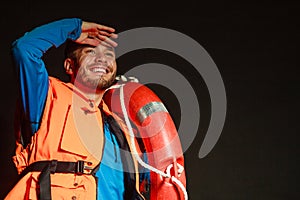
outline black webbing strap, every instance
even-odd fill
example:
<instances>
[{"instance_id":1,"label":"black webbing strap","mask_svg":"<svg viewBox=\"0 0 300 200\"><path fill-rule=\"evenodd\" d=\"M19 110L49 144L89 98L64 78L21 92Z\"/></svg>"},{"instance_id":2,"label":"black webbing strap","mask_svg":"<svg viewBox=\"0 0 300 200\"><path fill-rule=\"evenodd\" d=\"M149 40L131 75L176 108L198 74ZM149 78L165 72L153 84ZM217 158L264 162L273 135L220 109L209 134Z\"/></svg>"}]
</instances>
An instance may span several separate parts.
<instances>
[{"instance_id":1,"label":"black webbing strap","mask_svg":"<svg viewBox=\"0 0 300 200\"><path fill-rule=\"evenodd\" d=\"M29 172L35 172L33 171L41 172L38 178L38 182L40 187L39 195L39 200L51 200L51 185L50 174L59 173L72 173L80 175L83 174L92 174L92 168L88 167L89 163L88 163L84 161L70 162L53 160L49 161L48 160L46 161L38 161L31 164L22 172L21 176L23 176ZM89 169L90 173L86 171L84 171ZM87 165L84 164L87 163Z\"/></svg>"},{"instance_id":2,"label":"black webbing strap","mask_svg":"<svg viewBox=\"0 0 300 200\"><path fill-rule=\"evenodd\" d=\"M39 195L39 199L42 200L51 200L51 183L50 176L51 170L50 172L51 167L51 163L49 164L47 164L42 170L38 178L39 186L40 186Z\"/></svg>"}]
</instances>

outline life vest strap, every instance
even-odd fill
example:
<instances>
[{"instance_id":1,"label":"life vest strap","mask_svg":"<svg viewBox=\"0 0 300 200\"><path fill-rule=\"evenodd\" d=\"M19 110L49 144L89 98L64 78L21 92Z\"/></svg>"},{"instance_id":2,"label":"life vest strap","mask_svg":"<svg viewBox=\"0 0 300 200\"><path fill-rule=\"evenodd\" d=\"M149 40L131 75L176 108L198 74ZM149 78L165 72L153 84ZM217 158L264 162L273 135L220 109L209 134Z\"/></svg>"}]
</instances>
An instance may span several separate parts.
<instances>
[{"instance_id":1,"label":"life vest strap","mask_svg":"<svg viewBox=\"0 0 300 200\"><path fill-rule=\"evenodd\" d=\"M38 161L31 164L22 172L21 177L28 173L29 172L41 172L38 178L38 182L40 187L39 195L39 199L42 200L51 200L51 185L50 174L59 173L71 173L79 175L85 174L88 175L93 175L94 171L92 167L89 166L93 164L92 163L80 160L76 162L61 161L53 160L46 160L42 161Z\"/></svg>"}]
</instances>

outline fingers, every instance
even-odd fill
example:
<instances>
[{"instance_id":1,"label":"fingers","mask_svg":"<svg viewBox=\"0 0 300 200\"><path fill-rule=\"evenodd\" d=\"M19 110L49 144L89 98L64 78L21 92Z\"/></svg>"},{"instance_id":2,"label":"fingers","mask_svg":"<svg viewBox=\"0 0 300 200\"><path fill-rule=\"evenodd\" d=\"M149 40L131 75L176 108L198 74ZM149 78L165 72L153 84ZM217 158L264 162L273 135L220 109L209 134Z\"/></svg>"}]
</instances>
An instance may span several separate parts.
<instances>
[{"instance_id":1,"label":"fingers","mask_svg":"<svg viewBox=\"0 0 300 200\"><path fill-rule=\"evenodd\" d=\"M100 44L104 44L102 45L117 47L118 43L114 41L108 37L104 36L97 34L99 35L90 36L92 35L90 35L81 42L81 43L88 44L94 46L98 46Z\"/></svg>"},{"instance_id":2,"label":"fingers","mask_svg":"<svg viewBox=\"0 0 300 200\"><path fill-rule=\"evenodd\" d=\"M101 42L101 41L91 38L87 38L85 39L80 43L85 44L86 44L94 46L98 46Z\"/></svg>"},{"instance_id":3,"label":"fingers","mask_svg":"<svg viewBox=\"0 0 300 200\"><path fill-rule=\"evenodd\" d=\"M118 38L118 35L114 33L109 33L105 31L99 31L100 35L101 35L113 38L114 39Z\"/></svg>"},{"instance_id":4,"label":"fingers","mask_svg":"<svg viewBox=\"0 0 300 200\"><path fill-rule=\"evenodd\" d=\"M114 34L115 30L114 28L103 25L99 25L98 23L97 29L100 35L102 35L112 38L116 39L119 36L116 34L115 32Z\"/></svg>"},{"instance_id":5,"label":"fingers","mask_svg":"<svg viewBox=\"0 0 300 200\"><path fill-rule=\"evenodd\" d=\"M100 40L101 42L105 42L107 44L105 45L110 45L114 47L116 47L118 45L115 41L111 40L114 39L118 38L118 36L115 32L115 29L111 27L103 25L97 24L96 30L93 34L93 35L89 35L90 38L92 36L92 38Z\"/></svg>"},{"instance_id":6,"label":"fingers","mask_svg":"<svg viewBox=\"0 0 300 200\"><path fill-rule=\"evenodd\" d=\"M114 28L102 25L101 24L99 28L98 26L98 34L97 36L100 40L105 41L115 47L116 45L117 47L117 43L112 40L111 39L111 38L114 39L118 38L118 35L115 33L115 29Z\"/></svg>"},{"instance_id":7,"label":"fingers","mask_svg":"<svg viewBox=\"0 0 300 200\"><path fill-rule=\"evenodd\" d=\"M117 47L118 43L117 45L117 42L116 42L110 38L109 37L98 34L97 36L97 40L98 39L103 42L108 43L106 44L110 45L114 47Z\"/></svg>"},{"instance_id":8,"label":"fingers","mask_svg":"<svg viewBox=\"0 0 300 200\"><path fill-rule=\"evenodd\" d=\"M103 31L113 33L115 32L115 29L111 27L103 25L99 25L99 23L97 28L99 31Z\"/></svg>"}]
</instances>

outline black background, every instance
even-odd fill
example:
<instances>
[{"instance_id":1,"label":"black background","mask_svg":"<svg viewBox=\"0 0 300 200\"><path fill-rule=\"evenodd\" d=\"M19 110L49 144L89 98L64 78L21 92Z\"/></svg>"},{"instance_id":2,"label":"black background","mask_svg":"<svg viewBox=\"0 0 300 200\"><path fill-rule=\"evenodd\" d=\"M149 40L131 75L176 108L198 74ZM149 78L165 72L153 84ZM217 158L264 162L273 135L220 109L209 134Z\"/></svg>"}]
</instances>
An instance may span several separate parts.
<instances>
[{"instance_id":1,"label":"black background","mask_svg":"<svg viewBox=\"0 0 300 200\"><path fill-rule=\"evenodd\" d=\"M274 1L240 2L218 1L137 1L80 1L49 1L25 0L20 2L8 1L1 8L1 56L0 60L1 72L0 86L1 90L1 132L0 199L15 185L17 174L11 159L14 151L13 121L14 103L16 96L16 81L10 56L10 46L13 40L35 27L54 20L69 17L79 17L88 21L95 21L112 26L119 32L139 27L152 26L169 28L185 34L197 41L209 54L217 65L225 85L227 97L227 115L223 131L215 147L206 157L201 159L197 156L210 120L209 96L202 78L194 75L189 64L174 55L166 52L152 51L147 52L137 51L120 58L119 68L121 73L135 65L153 62L163 63L183 71L192 84L200 101L201 115L201 123L196 137L185 153L187 181L187 189L191 200L235 199L299 199L299 133L299 92L300 86L298 54L299 54L299 5L298 1ZM153 87L166 102L178 127L181 115L173 108L178 104L172 100L172 93L157 87ZM62 65L59 55L60 49L56 51L51 49L45 59L49 66ZM66 79L62 67L49 68L49 74Z\"/></svg>"}]
</instances>

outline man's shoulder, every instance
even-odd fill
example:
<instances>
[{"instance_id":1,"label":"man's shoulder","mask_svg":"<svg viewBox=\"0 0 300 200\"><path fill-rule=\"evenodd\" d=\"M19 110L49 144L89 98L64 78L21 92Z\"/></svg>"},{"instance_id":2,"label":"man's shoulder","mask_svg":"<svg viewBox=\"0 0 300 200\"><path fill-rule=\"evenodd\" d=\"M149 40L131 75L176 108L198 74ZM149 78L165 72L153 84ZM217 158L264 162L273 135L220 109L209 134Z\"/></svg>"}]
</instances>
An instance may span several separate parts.
<instances>
[{"instance_id":1,"label":"man's shoulder","mask_svg":"<svg viewBox=\"0 0 300 200\"><path fill-rule=\"evenodd\" d=\"M49 76L49 81L51 85L61 85L66 87L66 86L70 85L70 83L62 81L62 80L58 78L53 76Z\"/></svg>"},{"instance_id":2,"label":"man's shoulder","mask_svg":"<svg viewBox=\"0 0 300 200\"><path fill-rule=\"evenodd\" d=\"M50 82L63 82L61 80L56 77L50 76L49 77Z\"/></svg>"},{"instance_id":3,"label":"man's shoulder","mask_svg":"<svg viewBox=\"0 0 300 200\"><path fill-rule=\"evenodd\" d=\"M57 92L62 91L59 93L65 93L67 92L68 94L68 91L72 91L73 89L73 85L70 83L65 82L56 77L50 76L49 77L49 84L50 88L48 89L53 90L57 93Z\"/></svg>"}]
</instances>

